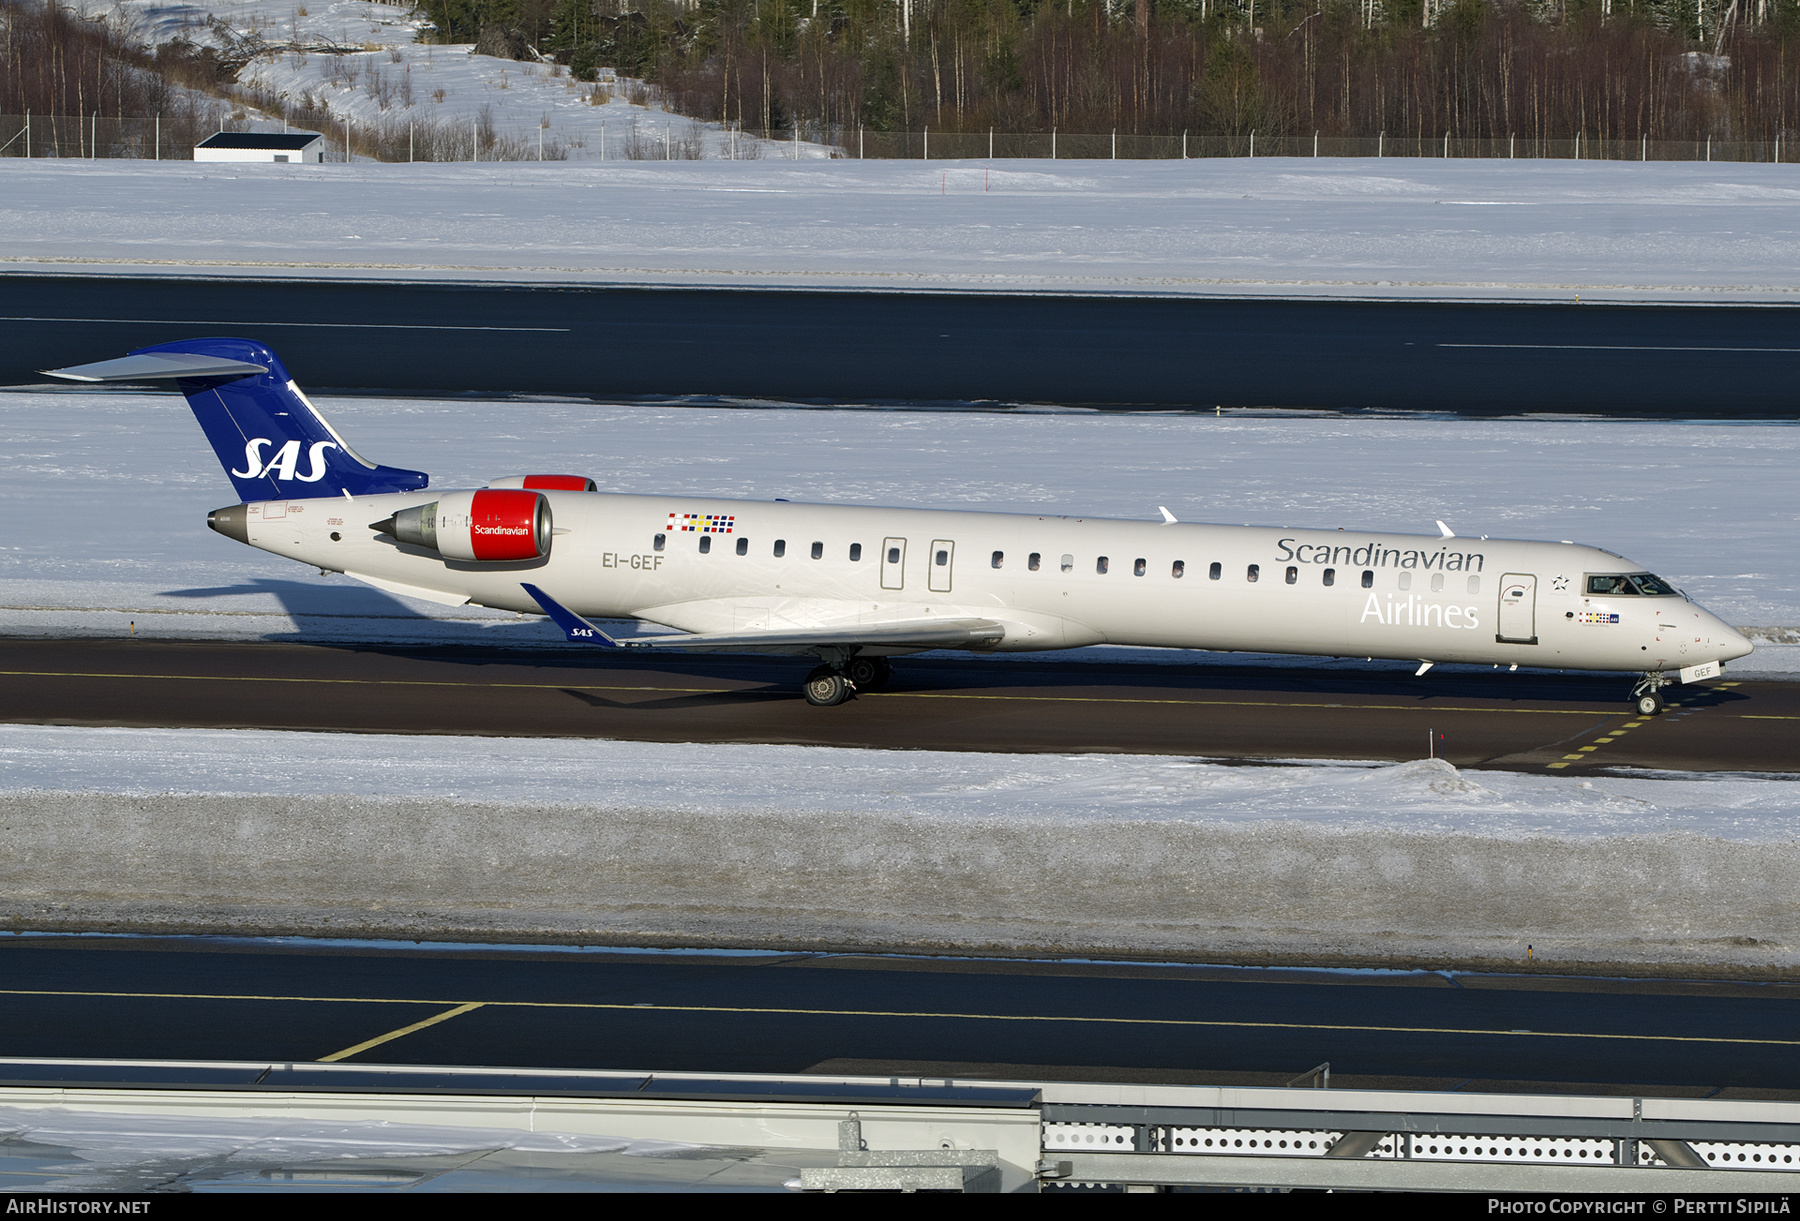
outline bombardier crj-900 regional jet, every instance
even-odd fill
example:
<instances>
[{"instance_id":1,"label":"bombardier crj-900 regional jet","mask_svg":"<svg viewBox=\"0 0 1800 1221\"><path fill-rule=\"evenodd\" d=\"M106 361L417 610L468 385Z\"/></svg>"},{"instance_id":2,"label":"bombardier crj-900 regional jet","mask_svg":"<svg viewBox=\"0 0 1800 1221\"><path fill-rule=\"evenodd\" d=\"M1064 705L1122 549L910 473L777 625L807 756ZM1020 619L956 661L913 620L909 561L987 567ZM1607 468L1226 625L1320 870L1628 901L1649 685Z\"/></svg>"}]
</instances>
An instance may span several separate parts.
<instances>
[{"instance_id":1,"label":"bombardier crj-900 regional jet","mask_svg":"<svg viewBox=\"0 0 1800 1221\"><path fill-rule=\"evenodd\" d=\"M822 662L804 681L806 699L826 707L886 683L893 655L947 648L993 653L1109 644L1375 658L1471 663L1642 673L1630 697L1644 715L1659 711L1673 669L1683 682L1709 678L1753 648L1739 633L1640 566L1599 548L1568 543L1459 538L1439 522L1440 537L1178 523L1166 510L1154 521L598 493L589 478L551 475L497 477L481 488L427 493L427 474L367 462L321 417L267 346L242 339L201 339L141 349L121 359L54 371L54 375L86 382L176 380L244 503L211 512L207 524L232 539L411 598L546 614L574 641L612 647L816 655ZM589 619L642 619L680 633L614 641Z\"/></svg>"}]
</instances>

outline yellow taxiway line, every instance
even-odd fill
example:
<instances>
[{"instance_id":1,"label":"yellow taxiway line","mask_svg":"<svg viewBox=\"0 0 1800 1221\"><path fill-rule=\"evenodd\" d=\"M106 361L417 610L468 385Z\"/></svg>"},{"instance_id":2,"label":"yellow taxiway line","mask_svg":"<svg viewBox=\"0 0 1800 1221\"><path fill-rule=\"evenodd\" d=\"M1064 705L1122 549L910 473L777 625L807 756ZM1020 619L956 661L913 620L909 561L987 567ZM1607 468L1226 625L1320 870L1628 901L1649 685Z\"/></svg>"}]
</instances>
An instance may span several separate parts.
<instances>
[{"instance_id":1,"label":"yellow taxiway line","mask_svg":"<svg viewBox=\"0 0 1800 1221\"><path fill-rule=\"evenodd\" d=\"M1777 1047L1800 1047L1800 1039L1532 1030L1181 1018L1023 1014L935 1011L906 1011L754 1006L500 1000L471 1001L431 998L176 993L31 989L0 989L0 996L152 1000L241 1001L283 1003L450 1006L434 1016L326 1057L337 1060L479 1008L665 1014L733 1014L785 1017L828 1017L1128 1026L1426 1035L1476 1036Z\"/></svg>"}]
</instances>

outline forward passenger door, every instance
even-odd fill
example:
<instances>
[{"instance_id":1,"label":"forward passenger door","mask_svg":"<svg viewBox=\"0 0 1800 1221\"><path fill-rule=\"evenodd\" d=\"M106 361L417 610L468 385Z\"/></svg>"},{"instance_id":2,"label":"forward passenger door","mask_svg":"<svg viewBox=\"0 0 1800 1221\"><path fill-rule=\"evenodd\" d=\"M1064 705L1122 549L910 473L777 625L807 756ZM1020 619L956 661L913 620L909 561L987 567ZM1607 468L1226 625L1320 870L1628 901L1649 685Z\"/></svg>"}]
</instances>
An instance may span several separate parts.
<instances>
[{"instance_id":1,"label":"forward passenger door","mask_svg":"<svg viewBox=\"0 0 1800 1221\"><path fill-rule=\"evenodd\" d=\"M1535 645L1538 641L1535 629L1535 576L1528 574L1507 574L1502 577L1499 599L1497 642L1531 644Z\"/></svg>"}]
</instances>

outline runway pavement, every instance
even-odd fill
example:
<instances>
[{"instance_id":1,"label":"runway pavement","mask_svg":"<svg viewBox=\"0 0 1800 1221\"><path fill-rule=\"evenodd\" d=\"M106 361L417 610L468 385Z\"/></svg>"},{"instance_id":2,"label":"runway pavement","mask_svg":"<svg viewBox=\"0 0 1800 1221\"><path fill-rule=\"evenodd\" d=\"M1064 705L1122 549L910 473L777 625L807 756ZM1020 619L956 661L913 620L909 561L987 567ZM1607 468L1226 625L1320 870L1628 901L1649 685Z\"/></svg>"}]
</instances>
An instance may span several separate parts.
<instances>
[{"instance_id":1,"label":"runway pavement","mask_svg":"<svg viewBox=\"0 0 1800 1221\"><path fill-rule=\"evenodd\" d=\"M1793 340L1797 306L1630 305L906 292L375 282L304 278L276 279L6 275L0 317L0 385L40 382L39 370L106 359L138 346L205 335L241 335L270 343L309 389L757 398L799 401L981 401L1201 408L1224 406L1429 410L1482 414L1565 412L1710 418L1795 417L1800 348Z\"/></svg>"},{"instance_id":2,"label":"runway pavement","mask_svg":"<svg viewBox=\"0 0 1800 1221\"><path fill-rule=\"evenodd\" d=\"M899 659L891 688L827 710L806 705L797 688L808 663L786 659L595 655L574 650L519 651L248 643L0 639L0 721L142 727L173 726L799 744L943 750L1158 753L1247 760L1307 758L1406 760L1425 754L1429 732L1442 735L1434 750L1455 765L1569 773L1617 767L1746 772L1800 771L1793 741L1800 718L1800 683L1748 680L1675 688L1669 710L1647 719L1629 713L1626 676L1562 673L1350 671L1286 666L1117 664L1013 659Z\"/></svg>"},{"instance_id":3,"label":"runway pavement","mask_svg":"<svg viewBox=\"0 0 1800 1221\"><path fill-rule=\"evenodd\" d=\"M868 1074L1280 1085L1329 1060L1333 1086L1800 1099L1800 985L1401 972L1387 974L1125 964L782 954L707 955L207 939L0 938L0 1041L9 1056L213 1059L685 1071Z\"/></svg>"}]
</instances>

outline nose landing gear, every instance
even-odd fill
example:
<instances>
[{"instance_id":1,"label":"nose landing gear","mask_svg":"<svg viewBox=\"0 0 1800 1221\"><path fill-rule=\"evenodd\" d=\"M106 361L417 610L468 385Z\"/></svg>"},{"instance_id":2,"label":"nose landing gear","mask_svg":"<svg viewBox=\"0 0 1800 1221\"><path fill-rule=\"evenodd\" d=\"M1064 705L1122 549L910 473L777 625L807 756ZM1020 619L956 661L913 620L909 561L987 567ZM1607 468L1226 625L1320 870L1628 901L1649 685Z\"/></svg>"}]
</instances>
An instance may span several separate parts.
<instances>
[{"instance_id":1,"label":"nose landing gear","mask_svg":"<svg viewBox=\"0 0 1800 1221\"><path fill-rule=\"evenodd\" d=\"M1660 689L1671 684L1671 680L1661 671L1649 671L1633 688L1631 701L1640 716L1651 716L1660 713L1667 703Z\"/></svg>"}]
</instances>

